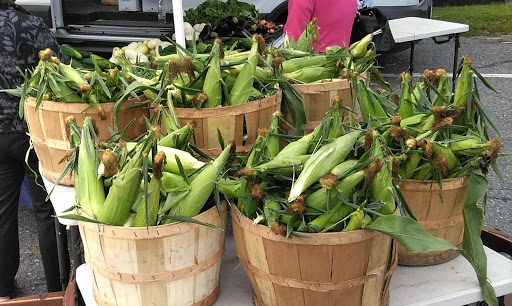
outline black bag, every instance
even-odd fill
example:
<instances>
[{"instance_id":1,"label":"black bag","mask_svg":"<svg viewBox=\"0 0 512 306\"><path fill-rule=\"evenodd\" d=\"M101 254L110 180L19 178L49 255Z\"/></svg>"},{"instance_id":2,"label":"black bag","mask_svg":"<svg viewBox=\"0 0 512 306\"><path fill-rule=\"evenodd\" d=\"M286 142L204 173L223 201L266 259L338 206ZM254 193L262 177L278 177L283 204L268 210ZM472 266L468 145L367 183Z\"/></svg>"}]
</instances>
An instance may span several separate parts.
<instances>
[{"instance_id":1,"label":"black bag","mask_svg":"<svg viewBox=\"0 0 512 306\"><path fill-rule=\"evenodd\" d=\"M375 44L377 53L388 52L394 47L395 43L389 26L388 19L383 15L381 11L374 7L365 7L358 10L353 24L350 41L351 44L358 41L367 35L374 32L379 29L382 29L382 33L374 36L373 41Z\"/></svg>"}]
</instances>

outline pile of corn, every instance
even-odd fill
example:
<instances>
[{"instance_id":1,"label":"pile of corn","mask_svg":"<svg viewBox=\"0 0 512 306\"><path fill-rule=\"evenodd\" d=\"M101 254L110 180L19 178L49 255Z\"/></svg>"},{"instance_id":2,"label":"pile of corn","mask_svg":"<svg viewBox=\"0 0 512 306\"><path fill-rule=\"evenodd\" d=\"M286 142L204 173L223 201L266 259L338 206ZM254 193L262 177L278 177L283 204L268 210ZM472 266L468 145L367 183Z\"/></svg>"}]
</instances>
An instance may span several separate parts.
<instances>
[{"instance_id":1,"label":"pile of corn","mask_svg":"<svg viewBox=\"0 0 512 306\"><path fill-rule=\"evenodd\" d=\"M396 105L387 93L376 93L360 83L357 89L362 111L368 125L378 130L385 138L392 151L402 179L433 180L440 181L444 178L454 178L468 175L474 169L480 168L486 170L490 165L497 171L496 162L502 143L496 138L491 139L488 132L490 127L494 128L499 135L500 133L488 115L481 102L478 90L478 79L480 75L474 68L470 57L466 55L461 62L459 78L453 96L450 79L442 68L436 71L426 70L413 87L410 74L404 73L400 74L401 94L395 96ZM488 83L482 78L483 83L492 89Z\"/></svg>"},{"instance_id":2,"label":"pile of corn","mask_svg":"<svg viewBox=\"0 0 512 306\"><path fill-rule=\"evenodd\" d=\"M387 156L387 148L379 135L374 135L366 148L358 142L364 133L357 129L343 128L339 117L340 99L334 96L331 109L319 126L311 133L287 145L279 151L278 127L281 114L275 113L268 130L262 129L249 155L242 161L241 168L230 179L219 181L220 188L226 197L235 200L240 211L256 223L263 223L269 226L275 234L289 235L293 232L312 232L345 231L363 228L372 222L377 216L392 214L396 208L391 177L391 163Z\"/></svg>"},{"instance_id":3,"label":"pile of corn","mask_svg":"<svg viewBox=\"0 0 512 306\"><path fill-rule=\"evenodd\" d=\"M39 52L40 61L34 70L25 72L25 82L19 88L8 91L12 94L22 97L20 101L20 115L23 115L24 97L29 96L36 98L36 107L39 106L42 100L47 100L70 103L89 103L96 109L102 119L107 119L101 103L115 101L121 97L125 87L128 86L128 82L122 76L118 68L103 70L99 67L98 62L102 59L94 57L90 57L96 68L91 70L77 68L64 64L55 56L53 51L49 49L45 49Z\"/></svg>"},{"instance_id":4,"label":"pile of corn","mask_svg":"<svg viewBox=\"0 0 512 306\"><path fill-rule=\"evenodd\" d=\"M115 51L111 60L121 66L126 78L151 87L144 90L147 97L156 102L165 101L166 95L171 95L173 106L181 107L209 108L223 106L237 105L273 94L279 87L284 91L285 103L300 103L300 98L289 85L293 83L314 83L349 77L373 69L373 61L376 56L375 49L370 45L374 32L348 48L333 46L328 48L323 54L313 53L314 36L310 32L317 28L313 21L306 29L304 33L293 45L287 44L282 47L271 47L267 49L263 37L254 34L250 40L250 51L225 49L220 39L215 40L209 53L200 53L196 47L186 49L179 47L182 53L154 57L149 64L142 62L136 64L130 63L128 54L122 50ZM146 68L137 71L134 67Z\"/></svg>"},{"instance_id":5,"label":"pile of corn","mask_svg":"<svg viewBox=\"0 0 512 306\"><path fill-rule=\"evenodd\" d=\"M215 206L212 194L216 187L216 182L227 163L233 148L231 144L227 145L217 159L206 163L196 159L188 152L180 149L186 149L192 128L188 126L174 131L163 137L159 133L159 128L149 127L147 133L136 143L127 143L121 140L98 144L94 123L88 116L84 121L81 129L75 122L74 118L66 118L70 128L72 153L67 167L62 176L70 169L75 175L76 206L81 215L79 220L97 222L111 225L136 227L151 226L179 221L187 220L199 214L205 206L210 207ZM63 218L77 218L73 215L67 215Z\"/></svg>"}]
</instances>

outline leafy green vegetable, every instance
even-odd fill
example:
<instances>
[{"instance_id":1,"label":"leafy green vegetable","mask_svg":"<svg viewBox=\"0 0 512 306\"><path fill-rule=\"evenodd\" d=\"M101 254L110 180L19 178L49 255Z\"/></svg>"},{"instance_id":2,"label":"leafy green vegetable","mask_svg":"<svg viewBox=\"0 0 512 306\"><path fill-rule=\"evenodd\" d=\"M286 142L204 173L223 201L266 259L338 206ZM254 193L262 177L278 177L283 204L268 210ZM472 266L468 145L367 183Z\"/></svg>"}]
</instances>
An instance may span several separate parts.
<instances>
[{"instance_id":1,"label":"leafy green vegetable","mask_svg":"<svg viewBox=\"0 0 512 306\"><path fill-rule=\"evenodd\" d=\"M240 20L252 21L258 17L258 12L254 5L248 3L235 0L228 0L225 2L218 0L207 0L195 8L185 10L185 21L186 21L192 24L205 23L209 23L216 26L222 18L229 17L235 17Z\"/></svg>"},{"instance_id":2,"label":"leafy green vegetable","mask_svg":"<svg viewBox=\"0 0 512 306\"><path fill-rule=\"evenodd\" d=\"M481 209L477 206L477 202L487 193L488 185L487 179L480 169L475 169L471 173L467 192L463 208L464 226L464 234L461 254L468 260L475 270L479 282L481 286L485 302L493 306L498 304L495 292L487 277L487 259L480 236L483 219L483 214Z\"/></svg>"}]
</instances>

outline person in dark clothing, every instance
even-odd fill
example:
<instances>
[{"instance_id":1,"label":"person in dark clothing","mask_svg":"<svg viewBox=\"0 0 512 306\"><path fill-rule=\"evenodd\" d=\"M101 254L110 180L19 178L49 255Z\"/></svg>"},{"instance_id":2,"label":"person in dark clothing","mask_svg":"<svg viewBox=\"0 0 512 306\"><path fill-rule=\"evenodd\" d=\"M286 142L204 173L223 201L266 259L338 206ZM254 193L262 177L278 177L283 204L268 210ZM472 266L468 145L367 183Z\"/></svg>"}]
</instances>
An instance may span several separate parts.
<instances>
[{"instance_id":1,"label":"person in dark clothing","mask_svg":"<svg viewBox=\"0 0 512 306\"><path fill-rule=\"evenodd\" d=\"M27 125L19 116L19 98L0 91L0 274L0 302L9 299L14 290L14 279L19 267L20 258L18 228L18 204L23 178L27 176L30 188L41 253L48 292L63 290L60 281L55 224L52 216L54 212L51 202L44 200L47 196L38 168L38 159L34 150L30 150L26 164L25 158L30 145L30 140L27 134ZM53 49L57 57L62 58L62 53L54 35L39 17L31 16L13 2L16 0L0 0L0 89L12 89L22 84L24 80L17 67L22 71L36 66L39 59L38 54L40 50L47 48Z\"/></svg>"}]
</instances>

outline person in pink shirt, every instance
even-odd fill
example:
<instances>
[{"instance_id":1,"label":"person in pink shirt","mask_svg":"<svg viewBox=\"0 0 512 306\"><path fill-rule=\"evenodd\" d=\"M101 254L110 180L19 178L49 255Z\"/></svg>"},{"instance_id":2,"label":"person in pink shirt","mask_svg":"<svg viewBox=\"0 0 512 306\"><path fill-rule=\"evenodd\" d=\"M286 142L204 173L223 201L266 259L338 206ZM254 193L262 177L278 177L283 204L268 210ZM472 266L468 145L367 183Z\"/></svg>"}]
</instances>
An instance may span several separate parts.
<instances>
[{"instance_id":1,"label":"person in pink shirt","mask_svg":"<svg viewBox=\"0 0 512 306\"><path fill-rule=\"evenodd\" d=\"M297 40L305 29L305 25L315 18L317 19L317 25L319 28L319 37L320 44L315 45L315 51L322 52L329 46L336 45L341 47L345 46L349 47L352 27L358 6L356 0L289 0L288 5L288 17L284 29L284 34Z\"/></svg>"}]
</instances>

